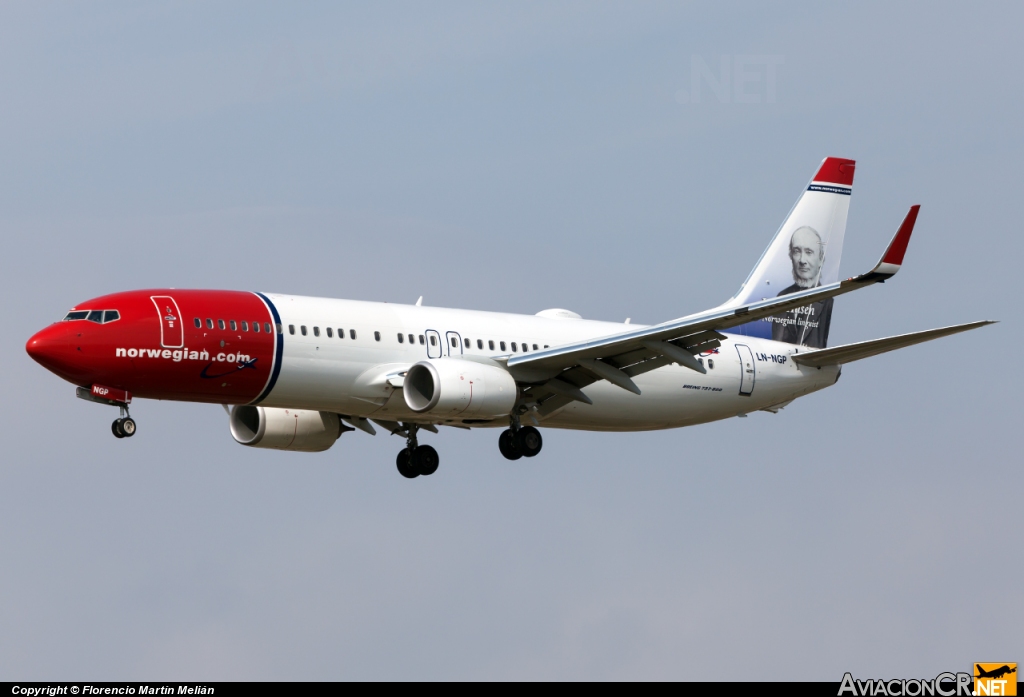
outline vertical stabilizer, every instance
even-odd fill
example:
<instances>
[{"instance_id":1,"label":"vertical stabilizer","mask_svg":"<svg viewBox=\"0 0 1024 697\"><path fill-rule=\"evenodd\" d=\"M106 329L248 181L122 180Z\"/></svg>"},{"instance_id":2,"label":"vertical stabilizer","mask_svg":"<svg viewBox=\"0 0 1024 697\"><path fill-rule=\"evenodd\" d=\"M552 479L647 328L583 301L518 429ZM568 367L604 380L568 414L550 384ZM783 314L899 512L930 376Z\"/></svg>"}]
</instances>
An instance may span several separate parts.
<instances>
[{"instance_id":1,"label":"vertical stabilizer","mask_svg":"<svg viewBox=\"0 0 1024 697\"><path fill-rule=\"evenodd\" d=\"M739 291L724 307L738 306L838 281L840 260L854 175L855 161L830 157L825 159ZM729 333L761 337L819 348L826 346L832 308L832 298L781 314L732 328Z\"/></svg>"}]
</instances>

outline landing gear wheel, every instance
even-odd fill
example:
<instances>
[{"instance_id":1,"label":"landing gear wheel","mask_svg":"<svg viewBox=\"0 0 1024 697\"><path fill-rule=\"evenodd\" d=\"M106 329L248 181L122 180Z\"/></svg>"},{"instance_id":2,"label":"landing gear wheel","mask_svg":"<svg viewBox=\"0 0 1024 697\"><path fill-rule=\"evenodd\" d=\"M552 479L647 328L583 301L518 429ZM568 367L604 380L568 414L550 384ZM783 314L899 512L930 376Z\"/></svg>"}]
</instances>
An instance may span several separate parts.
<instances>
[{"instance_id":1,"label":"landing gear wheel","mask_svg":"<svg viewBox=\"0 0 1024 697\"><path fill-rule=\"evenodd\" d=\"M136 432L136 424L132 418L128 417L120 420L120 429L125 437L132 437Z\"/></svg>"},{"instance_id":2,"label":"landing gear wheel","mask_svg":"<svg viewBox=\"0 0 1024 697\"><path fill-rule=\"evenodd\" d=\"M521 428L515 433L513 438L516 449L526 457L533 457L541 451L543 443L542 437L539 431L535 428L531 426L526 426Z\"/></svg>"},{"instance_id":3,"label":"landing gear wheel","mask_svg":"<svg viewBox=\"0 0 1024 697\"><path fill-rule=\"evenodd\" d=\"M119 439L126 437L124 433L121 429L122 419L117 419L112 422L111 429L114 436Z\"/></svg>"},{"instance_id":4,"label":"landing gear wheel","mask_svg":"<svg viewBox=\"0 0 1024 697\"><path fill-rule=\"evenodd\" d=\"M507 460L517 460L521 458L523 454L517 449L513 433L510 429L506 429L499 437L498 445L501 453Z\"/></svg>"},{"instance_id":5,"label":"landing gear wheel","mask_svg":"<svg viewBox=\"0 0 1024 697\"><path fill-rule=\"evenodd\" d=\"M420 475L428 476L437 471L439 464L439 456L436 450L432 447L428 445L421 445L412 452L412 462Z\"/></svg>"},{"instance_id":6,"label":"landing gear wheel","mask_svg":"<svg viewBox=\"0 0 1024 697\"><path fill-rule=\"evenodd\" d=\"M421 473L412 465L410 449L406 448L400 451L396 459L397 469L402 476L411 479L417 477Z\"/></svg>"}]
</instances>

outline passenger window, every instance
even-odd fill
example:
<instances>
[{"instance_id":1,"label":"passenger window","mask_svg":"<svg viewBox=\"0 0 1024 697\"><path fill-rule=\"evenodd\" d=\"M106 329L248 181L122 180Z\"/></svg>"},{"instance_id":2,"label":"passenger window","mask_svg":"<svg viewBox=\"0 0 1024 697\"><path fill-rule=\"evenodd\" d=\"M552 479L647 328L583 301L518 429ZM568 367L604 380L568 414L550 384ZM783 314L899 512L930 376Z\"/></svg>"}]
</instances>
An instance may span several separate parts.
<instances>
[{"instance_id":1,"label":"passenger window","mask_svg":"<svg viewBox=\"0 0 1024 697\"><path fill-rule=\"evenodd\" d=\"M333 333L332 328L328 327L326 329L326 334L328 338L333 338Z\"/></svg>"},{"instance_id":2,"label":"passenger window","mask_svg":"<svg viewBox=\"0 0 1024 697\"><path fill-rule=\"evenodd\" d=\"M404 343L404 335L400 333L396 335L399 343Z\"/></svg>"},{"instance_id":3,"label":"passenger window","mask_svg":"<svg viewBox=\"0 0 1024 697\"><path fill-rule=\"evenodd\" d=\"M533 344L532 347L533 350L536 351L538 350L538 346L537 344Z\"/></svg>"},{"instance_id":4,"label":"passenger window","mask_svg":"<svg viewBox=\"0 0 1024 697\"><path fill-rule=\"evenodd\" d=\"M218 319L217 323L218 327L221 331L225 329L225 324L224 320L220 319Z\"/></svg>"},{"instance_id":5,"label":"passenger window","mask_svg":"<svg viewBox=\"0 0 1024 697\"><path fill-rule=\"evenodd\" d=\"M283 334L283 328L281 324L277 322L276 327L277 334ZM266 333L271 333L271 326L269 322L264 324L264 329Z\"/></svg>"},{"instance_id":6,"label":"passenger window","mask_svg":"<svg viewBox=\"0 0 1024 697\"><path fill-rule=\"evenodd\" d=\"M709 369L714 369L714 363L713 359L710 359L709 357L708 364Z\"/></svg>"},{"instance_id":7,"label":"passenger window","mask_svg":"<svg viewBox=\"0 0 1024 697\"><path fill-rule=\"evenodd\" d=\"M89 311L74 311L70 312L65 316L64 321L85 320L89 313Z\"/></svg>"},{"instance_id":8,"label":"passenger window","mask_svg":"<svg viewBox=\"0 0 1024 697\"><path fill-rule=\"evenodd\" d=\"M452 348L456 348L458 347L458 343L456 338L451 336L450 340Z\"/></svg>"},{"instance_id":9,"label":"passenger window","mask_svg":"<svg viewBox=\"0 0 1024 697\"><path fill-rule=\"evenodd\" d=\"M349 333L350 339L355 340L357 336L356 331L357 330L351 329L350 329Z\"/></svg>"},{"instance_id":10,"label":"passenger window","mask_svg":"<svg viewBox=\"0 0 1024 697\"><path fill-rule=\"evenodd\" d=\"M493 351L495 349L495 345L493 340L488 340L488 343L489 349Z\"/></svg>"},{"instance_id":11,"label":"passenger window","mask_svg":"<svg viewBox=\"0 0 1024 697\"><path fill-rule=\"evenodd\" d=\"M295 326L293 325L289 325L289 333L292 335L296 334L295 333Z\"/></svg>"},{"instance_id":12,"label":"passenger window","mask_svg":"<svg viewBox=\"0 0 1024 697\"><path fill-rule=\"evenodd\" d=\"M340 339L344 339L345 337L345 332L343 328L339 328L337 331L339 340Z\"/></svg>"},{"instance_id":13,"label":"passenger window","mask_svg":"<svg viewBox=\"0 0 1024 697\"><path fill-rule=\"evenodd\" d=\"M468 349L469 348L471 348L471 340L467 338L464 341L464 347Z\"/></svg>"},{"instance_id":14,"label":"passenger window","mask_svg":"<svg viewBox=\"0 0 1024 697\"><path fill-rule=\"evenodd\" d=\"M201 328L202 324L201 320L197 317L198 318L194 318L194 323L196 328Z\"/></svg>"},{"instance_id":15,"label":"passenger window","mask_svg":"<svg viewBox=\"0 0 1024 697\"><path fill-rule=\"evenodd\" d=\"M501 352L502 351L506 351L506 345L504 341L500 341L499 344Z\"/></svg>"},{"instance_id":16,"label":"passenger window","mask_svg":"<svg viewBox=\"0 0 1024 697\"><path fill-rule=\"evenodd\" d=\"M246 332L250 331L249 330L248 322L243 320L241 323L242 331Z\"/></svg>"},{"instance_id":17,"label":"passenger window","mask_svg":"<svg viewBox=\"0 0 1024 697\"><path fill-rule=\"evenodd\" d=\"M432 346L436 346L436 338L433 334L429 337L430 345Z\"/></svg>"},{"instance_id":18,"label":"passenger window","mask_svg":"<svg viewBox=\"0 0 1024 697\"><path fill-rule=\"evenodd\" d=\"M424 335L419 335L418 338L418 342L420 345L424 345L425 344L425 340Z\"/></svg>"},{"instance_id":19,"label":"passenger window","mask_svg":"<svg viewBox=\"0 0 1024 697\"><path fill-rule=\"evenodd\" d=\"M511 342L511 350L512 352L516 352L517 350L517 343L515 342Z\"/></svg>"},{"instance_id":20,"label":"passenger window","mask_svg":"<svg viewBox=\"0 0 1024 697\"><path fill-rule=\"evenodd\" d=\"M319 327L315 326L313 328L313 333L315 337L319 337L320 336L320 332Z\"/></svg>"},{"instance_id":21,"label":"passenger window","mask_svg":"<svg viewBox=\"0 0 1024 697\"><path fill-rule=\"evenodd\" d=\"M483 344L483 340L478 339L477 342L477 346L479 350L483 350L484 346Z\"/></svg>"},{"instance_id":22,"label":"passenger window","mask_svg":"<svg viewBox=\"0 0 1024 697\"><path fill-rule=\"evenodd\" d=\"M214 324L212 319L207 317L206 322L207 328L212 330L214 328Z\"/></svg>"},{"instance_id":23,"label":"passenger window","mask_svg":"<svg viewBox=\"0 0 1024 697\"><path fill-rule=\"evenodd\" d=\"M544 345L545 350L546 349L549 348L549 345Z\"/></svg>"},{"instance_id":24,"label":"passenger window","mask_svg":"<svg viewBox=\"0 0 1024 697\"><path fill-rule=\"evenodd\" d=\"M381 340L381 336L379 331L375 331L374 334L375 341L379 341L378 342Z\"/></svg>"},{"instance_id":25,"label":"passenger window","mask_svg":"<svg viewBox=\"0 0 1024 697\"><path fill-rule=\"evenodd\" d=\"M237 331L237 325L235 320L230 320L229 322L231 330L233 331Z\"/></svg>"},{"instance_id":26,"label":"passenger window","mask_svg":"<svg viewBox=\"0 0 1024 697\"><path fill-rule=\"evenodd\" d=\"M260 331L260 324L257 322L253 322L253 331L257 333L261 332Z\"/></svg>"},{"instance_id":27,"label":"passenger window","mask_svg":"<svg viewBox=\"0 0 1024 697\"><path fill-rule=\"evenodd\" d=\"M307 336L308 332L307 331L307 327L304 325L300 325L300 331L303 336Z\"/></svg>"},{"instance_id":28,"label":"passenger window","mask_svg":"<svg viewBox=\"0 0 1024 697\"><path fill-rule=\"evenodd\" d=\"M408 337L408 341L410 345L414 345L415 343L415 337L413 334L409 334Z\"/></svg>"}]
</instances>

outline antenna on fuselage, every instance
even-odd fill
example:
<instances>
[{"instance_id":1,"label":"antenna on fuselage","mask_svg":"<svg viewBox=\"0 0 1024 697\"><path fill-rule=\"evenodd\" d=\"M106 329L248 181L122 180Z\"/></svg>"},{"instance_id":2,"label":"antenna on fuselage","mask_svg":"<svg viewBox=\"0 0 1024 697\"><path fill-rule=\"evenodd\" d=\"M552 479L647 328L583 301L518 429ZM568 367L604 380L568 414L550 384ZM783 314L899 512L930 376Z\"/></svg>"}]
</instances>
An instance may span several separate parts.
<instances>
[{"instance_id":1,"label":"antenna on fuselage","mask_svg":"<svg viewBox=\"0 0 1024 697\"><path fill-rule=\"evenodd\" d=\"M419 297L415 304L416 307L422 306L423 296L419 296Z\"/></svg>"}]
</instances>

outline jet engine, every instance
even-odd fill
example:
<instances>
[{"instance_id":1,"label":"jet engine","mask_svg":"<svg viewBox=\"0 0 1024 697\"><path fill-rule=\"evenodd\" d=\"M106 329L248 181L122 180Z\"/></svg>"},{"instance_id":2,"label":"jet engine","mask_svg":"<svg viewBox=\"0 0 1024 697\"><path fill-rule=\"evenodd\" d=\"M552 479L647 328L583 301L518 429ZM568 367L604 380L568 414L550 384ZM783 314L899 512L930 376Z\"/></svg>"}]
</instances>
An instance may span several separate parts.
<instances>
[{"instance_id":1,"label":"jet engine","mask_svg":"<svg viewBox=\"0 0 1024 697\"><path fill-rule=\"evenodd\" d=\"M517 397L517 389L515 381L507 371L496 365L488 365L456 358L421 361L410 368L404 380L403 391L406 404L413 412L428 413L441 417L490 418L508 415L514 407Z\"/></svg>"},{"instance_id":2,"label":"jet engine","mask_svg":"<svg viewBox=\"0 0 1024 697\"><path fill-rule=\"evenodd\" d=\"M237 443L253 447L306 452L320 452L329 449L339 437L342 431L342 425L338 415L330 412L248 406L234 406L230 413L230 432Z\"/></svg>"}]
</instances>

